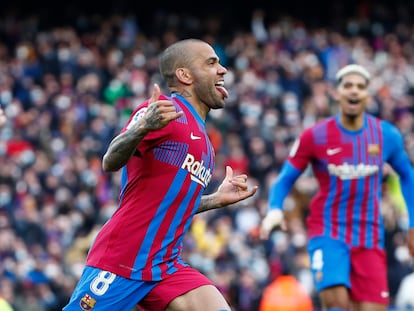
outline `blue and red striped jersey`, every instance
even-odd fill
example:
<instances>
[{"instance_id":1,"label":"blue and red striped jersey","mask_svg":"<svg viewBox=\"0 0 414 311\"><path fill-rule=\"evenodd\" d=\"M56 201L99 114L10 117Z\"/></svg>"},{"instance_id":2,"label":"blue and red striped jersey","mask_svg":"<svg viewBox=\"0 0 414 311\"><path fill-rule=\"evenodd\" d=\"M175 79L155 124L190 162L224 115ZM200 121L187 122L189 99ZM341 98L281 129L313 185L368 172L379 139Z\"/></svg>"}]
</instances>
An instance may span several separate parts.
<instances>
[{"instance_id":1,"label":"blue and red striped jersey","mask_svg":"<svg viewBox=\"0 0 414 311\"><path fill-rule=\"evenodd\" d=\"M281 208L286 195L300 174L311 164L313 172L319 184L319 189L310 202L307 224L309 237L320 236L327 236L344 241L350 245L371 248L383 248L383 227L381 211L383 168L385 163L389 163L402 178L404 189L413 189L413 170L405 150L402 137L397 128L387 121L381 120L369 114L364 114L364 127L357 131L348 131L339 124L339 116L331 117L314 125L303 132L293 145L285 166L291 169L282 169L283 173L272 188L269 198L269 204L271 208ZM407 205L414 206L413 197L405 191L405 199L409 201ZM410 219L413 226L413 216L411 211Z\"/></svg>"},{"instance_id":2,"label":"blue and red striped jersey","mask_svg":"<svg viewBox=\"0 0 414 311\"><path fill-rule=\"evenodd\" d=\"M165 128L148 133L137 147L135 154L122 169L122 177L118 208L96 236L88 255L86 265L110 271L124 277L139 280L158 280L175 271L178 267L187 265L181 257L183 238L198 207L201 197L211 178L214 167L214 151L207 134L204 122L191 105L183 98L177 95L171 97L161 96L160 99L172 99L178 111L185 111L183 116L170 122ZM123 131L125 131L145 113L148 105L147 100L133 112Z\"/></svg>"}]
</instances>

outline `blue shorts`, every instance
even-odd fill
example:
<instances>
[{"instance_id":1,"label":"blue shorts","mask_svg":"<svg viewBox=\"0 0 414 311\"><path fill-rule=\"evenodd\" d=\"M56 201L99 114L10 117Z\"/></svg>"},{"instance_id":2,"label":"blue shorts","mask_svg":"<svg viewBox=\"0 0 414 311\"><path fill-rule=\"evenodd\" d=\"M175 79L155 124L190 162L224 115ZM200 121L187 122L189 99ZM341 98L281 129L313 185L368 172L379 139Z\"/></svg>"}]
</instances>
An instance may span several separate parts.
<instances>
[{"instance_id":1,"label":"blue shorts","mask_svg":"<svg viewBox=\"0 0 414 311\"><path fill-rule=\"evenodd\" d=\"M86 266L67 306L62 309L65 311L99 311L130 310L138 304L146 310L164 310L171 301L189 291L204 285L214 285L211 281L198 271L190 267L183 267L161 281L144 281L128 279L100 269Z\"/></svg>"},{"instance_id":2,"label":"blue shorts","mask_svg":"<svg viewBox=\"0 0 414 311\"><path fill-rule=\"evenodd\" d=\"M318 292L326 288L338 285L343 285L349 289L351 300L358 302L371 302L386 305L389 303L389 291L387 277L387 263L385 251L379 248L370 249L362 247L352 247L341 241L326 237L316 237L309 240L308 245L308 250L310 258L310 263L316 289Z\"/></svg>"},{"instance_id":3,"label":"blue shorts","mask_svg":"<svg viewBox=\"0 0 414 311\"><path fill-rule=\"evenodd\" d=\"M351 259L349 246L343 242L326 237L314 237L309 240L308 245L308 251L310 258L310 264L315 286L318 292L326 288L338 285L342 285L350 288L351 286L350 279Z\"/></svg>"},{"instance_id":4,"label":"blue shorts","mask_svg":"<svg viewBox=\"0 0 414 311\"><path fill-rule=\"evenodd\" d=\"M157 283L155 282L139 282L118 276L110 272L95 268L86 266L68 304L62 309L65 311L87 311L91 310L96 311L131 310L141 300L146 296Z\"/></svg>"}]
</instances>

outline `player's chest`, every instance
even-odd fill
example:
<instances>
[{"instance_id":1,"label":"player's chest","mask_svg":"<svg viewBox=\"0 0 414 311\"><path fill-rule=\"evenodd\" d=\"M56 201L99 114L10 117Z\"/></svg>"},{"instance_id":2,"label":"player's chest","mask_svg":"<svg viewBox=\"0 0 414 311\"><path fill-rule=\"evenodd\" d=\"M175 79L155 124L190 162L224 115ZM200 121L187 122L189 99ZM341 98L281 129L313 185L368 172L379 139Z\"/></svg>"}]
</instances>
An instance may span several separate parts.
<instances>
[{"instance_id":1,"label":"player's chest","mask_svg":"<svg viewBox=\"0 0 414 311\"><path fill-rule=\"evenodd\" d=\"M183 125L177 130L176 140L181 142L185 150L190 153L196 157L214 156L214 150L211 143L208 135L204 128L196 126L187 126Z\"/></svg>"},{"instance_id":2,"label":"player's chest","mask_svg":"<svg viewBox=\"0 0 414 311\"><path fill-rule=\"evenodd\" d=\"M362 133L361 135L349 136L330 134L327 138L326 143L318 146L314 149L316 155L315 158L320 160L321 164L328 166L329 164L340 165L347 163L347 164L352 165L369 164L382 165L382 144L380 140L373 137L370 137Z\"/></svg>"}]
</instances>

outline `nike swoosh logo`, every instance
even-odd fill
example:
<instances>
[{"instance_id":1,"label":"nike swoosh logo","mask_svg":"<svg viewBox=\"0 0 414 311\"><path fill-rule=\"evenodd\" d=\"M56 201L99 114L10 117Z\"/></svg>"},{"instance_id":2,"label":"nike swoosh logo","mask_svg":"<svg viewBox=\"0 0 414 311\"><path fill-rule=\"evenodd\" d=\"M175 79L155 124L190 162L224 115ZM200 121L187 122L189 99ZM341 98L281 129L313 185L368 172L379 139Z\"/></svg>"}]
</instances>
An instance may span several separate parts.
<instances>
[{"instance_id":1,"label":"nike swoosh logo","mask_svg":"<svg viewBox=\"0 0 414 311\"><path fill-rule=\"evenodd\" d=\"M192 140L198 140L202 138L199 136L194 135L193 132L191 132L190 137Z\"/></svg>"},{"instance_id":2,"label":"nike swoosh logo","mask_svg":"<svg viewBox=\"0 0 414 311\"><path fill-rule=\"evenodd\" d=\"M327 155L331 156L332 155L339 153L342 149L343 148L337 147L339 148L327 149L326 151Z\"/></svg>"}]
</instances>

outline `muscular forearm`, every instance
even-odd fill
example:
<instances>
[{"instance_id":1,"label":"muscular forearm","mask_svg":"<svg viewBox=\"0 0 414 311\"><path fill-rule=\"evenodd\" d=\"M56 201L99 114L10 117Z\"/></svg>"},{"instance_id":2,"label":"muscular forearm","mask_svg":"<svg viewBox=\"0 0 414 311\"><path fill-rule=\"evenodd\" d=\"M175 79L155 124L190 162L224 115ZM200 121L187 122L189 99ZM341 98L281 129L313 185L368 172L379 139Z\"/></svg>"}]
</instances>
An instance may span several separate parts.
<instances>
[{"instance_id":1,"label":"muscular forearm","mask_svg":"<svg viewBox=\"0 0 414 311\"><path fill-rule=\"evenodd\" d=\"M213 193L209 195L203 195L200 201L199 207L196 213L199 213L214 209L216 209L222 207L223 205L218 202Z\"/></svg>"},{"instance_id":2,"label":"muscular forearm","mask_svg":"<svg viewBox=\"0 0 414 311\"><path fill-rule=\"evenodd\" d=\"M147 133L148 131L144 129L130 129L114 138L110 144L106 153L103 158L102 166L104 171L115 171L119 169L126 164L135 151L137 146L141 141Z\"/></svg>"}]
</instances>

